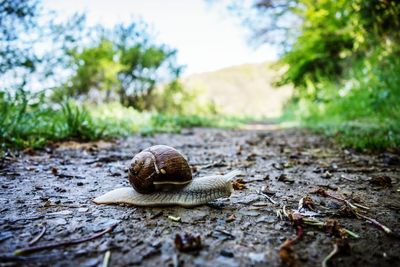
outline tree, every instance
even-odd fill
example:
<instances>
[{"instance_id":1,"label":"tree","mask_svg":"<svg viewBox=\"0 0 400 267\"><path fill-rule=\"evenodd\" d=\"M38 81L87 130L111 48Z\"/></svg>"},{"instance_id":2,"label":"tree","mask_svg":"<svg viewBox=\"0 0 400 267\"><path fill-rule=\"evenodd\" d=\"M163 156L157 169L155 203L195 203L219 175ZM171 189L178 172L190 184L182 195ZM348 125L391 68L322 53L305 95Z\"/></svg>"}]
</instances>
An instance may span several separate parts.
<instances>
[{"instance_id":1,"label":"tree","mask_svg":"<svg viewBox=\"0 0 400 267\"><path fill-rule=\"evenodd\" d=\"M182 67L177 65L175 60L176 50L172 49L163 44L157 44L151 37L147 30L147 26L143 23L139 22L133 22L127 25L120 24L109 30L103 28L99 26L97 30L99 38L91 45L83 48L79 45L67 52L70 56L70 68L75 70L73 74L64 85L62 90L59 93L65 92L66 96L81 97L86 95L92 90L105 93L106 100L118 98L123 105L132 106L140 110L147 109L152 105L151 95L157 84L164 81L178 79Z\"/></svg>"},{"instance_id":2,"label":"tree","mask_svg":"<svg viewBox=\"0 0 400 267\"><path fill-rule=\"evenodd\" d=\"M38 0L2 0L0 3L0 75L11 75L10 72L18 68L20 73L30 72L34 71L38 60L31 48L32 39L27 33L37 25L38 4ZM19 84L24 84L26 80L22 79Z\"/></svg>"},{"instance_id":3,"label":"tree","mask_svg":"<svg viewBox=\"0 0 400 267\"><path fill-rule=\"evenodd\" d=\"M71 17L66 21L60 22L56 22L57 14L43 9L40 0L0 0L0 90L12 91L16 89L28 91L33 89L44 90L51 88L64 79L63 75L66 71L68 55L66 55L66 51L76 46L75 44L83 39L87 35L83 27L85 24L85 16L76 14Z\"/></svg>"},{"instance_id":4,"label":"tree","mask_svg":"<svg viewBox=\"0 0 400 267\"><path fill-rule=\"evenodd\" d=\"M281 44L283 53L281 61L289 66L280 84L292 83L297 87L305 87L308 82L315 82L321 77L333 79L341 77L344 69L357 59L366 55L387 43L392 43L390 50L400 42L400 2L395 0L373 0L369 1L359 0L352 1L342 0L254 0L251 5L245 5L246 1L236 0L231 6L242 18L245 24L253 30L255 38L264 42Z\"/></svg>"}]
</instances>

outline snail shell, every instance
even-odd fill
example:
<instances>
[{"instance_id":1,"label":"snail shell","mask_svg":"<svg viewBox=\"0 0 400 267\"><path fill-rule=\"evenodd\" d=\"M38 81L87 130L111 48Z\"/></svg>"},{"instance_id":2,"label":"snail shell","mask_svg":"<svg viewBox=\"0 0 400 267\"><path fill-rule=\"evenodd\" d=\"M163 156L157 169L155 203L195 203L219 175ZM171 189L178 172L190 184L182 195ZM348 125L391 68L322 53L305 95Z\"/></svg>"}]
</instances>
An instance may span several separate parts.
<instances>
[{"instance_id":1,"label":"snail shell","mask_svg":"<svg viewBox=\"0 0 400 267\"><path fill-rule=\"evenodd\" d=\"M231 181L242 172L236 170L224 175L213 175L192 179L190 167L182 154L172 147L160 145L150 147L135 155L131 162L128 175L129 181L132 187L125 187L113 190L92 200L97 204L129 204L139 206L156 206L177 205L189 207L205 204L212 200L223 197L229 197L233 189Z\"/></svg>"},{"instance_id":2,"label":"snail shell","mask_svg":"<svg viewBox=\"0 0 400 267\"><path fill-rule=\"evenodd\" d=\"M186 185L192 181L192 175L190 167L183 155L178 151L171 147L163 145L157 145L148 148L135 155L131 161L128 177L131 185L137 192L145 194L152 193L156 191L167 191L177 189Z\"/></svg>"}]
</instances>

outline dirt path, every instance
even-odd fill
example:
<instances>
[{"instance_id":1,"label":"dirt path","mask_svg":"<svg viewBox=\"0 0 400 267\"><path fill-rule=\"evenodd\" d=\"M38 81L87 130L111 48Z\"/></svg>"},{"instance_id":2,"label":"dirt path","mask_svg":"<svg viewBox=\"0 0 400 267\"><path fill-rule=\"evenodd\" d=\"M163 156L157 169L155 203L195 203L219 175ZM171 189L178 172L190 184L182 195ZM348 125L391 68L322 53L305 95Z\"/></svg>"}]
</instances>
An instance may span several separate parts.
<instances>
[{"instance_id":1,"label":"dirt path","mask_svg":"<svg viewBox=\"0 0 400 267\"><path fill-rule=\"evenodd\" d=\"M297 208L300 199L317 188L322 188L333 194L370 208L366 214L398 232L400 226L399 214L400 206L400 156L387 153L375 156L355 153L342 149L319 137L300 130L278 130L272 129L234 131L210 129L195 129L185 130L180 134L162 134L151 137L136 136L112 143L81 144L67 143L48 149L3 160L0 172L0 261L3 265L96 266L102 264L105 253L111 251L110 266L144 265L149 266L258 266L280 266L279 248L285 240L296 236L296 231L287 219L278 219L276 211L286 205L288 213ZM240 168L245 171L244 180L248 189L234 191L230 199L220 199L207 205L191 209L177 207L163 208L138 208L126 206L98 206L91 202L93 198L116 187L127 186L126 167L134 154L153 144L165 144L173 146L187 155L190 163L195 170L194 177L215 173L224 173L232 169ZM364 220L349 217L330 215L316 218L322 221L331 218L338 220L343 226L359 235L359 239L349 238L351 254L334 257L328 266L393 266L400 261L400 242ZM304 236L292 246L298 258L296 262L297 266L320 266L323 258L329 254L337 238L314 226L304 226ZM117 223L116 229L99 238L77 245L42 251L25 256L16 257L11 254L17 248L25 247L46 226L47 230L37 245L89 236ZM175 235L186 233L200 234L203 248L197 252L185 253L176 251L174 243ZM316 210L322 212L336 212L343 203L311 194ZM264 191L277 203L273 205L266 197L258 193L264 186ZM181 217L178 223L167 216ZM388 176L391 180L391 186L386 182Z\"/></svg>"}]
</instances>

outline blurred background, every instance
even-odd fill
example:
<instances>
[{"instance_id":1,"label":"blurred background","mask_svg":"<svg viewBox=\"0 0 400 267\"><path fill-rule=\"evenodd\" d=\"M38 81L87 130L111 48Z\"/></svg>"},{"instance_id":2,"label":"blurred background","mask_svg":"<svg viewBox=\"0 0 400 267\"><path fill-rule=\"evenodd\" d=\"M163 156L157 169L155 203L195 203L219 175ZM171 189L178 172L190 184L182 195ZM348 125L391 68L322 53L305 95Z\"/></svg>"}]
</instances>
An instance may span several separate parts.
<instances>
[{"instance_id":1,"label":"blurred background","mask_svg":"<svg viewBox=\"0 0 400 267\"><path fill-rule=\"evenodd\" d=\"M1 0L0 5L0 139L2 153L11 148L38 148L49 142L68 140L86 141L119 137L135 133L177 132L183 127L238 127L249 122L276 123L284 127L305 127L336 138L341 143L358 149L381 150L399 150L400 139L400 2L393 0L350 1L308 0L176 0L168 1L156 0L72 1L44 0Z\"/></svg>"}]
</instances>

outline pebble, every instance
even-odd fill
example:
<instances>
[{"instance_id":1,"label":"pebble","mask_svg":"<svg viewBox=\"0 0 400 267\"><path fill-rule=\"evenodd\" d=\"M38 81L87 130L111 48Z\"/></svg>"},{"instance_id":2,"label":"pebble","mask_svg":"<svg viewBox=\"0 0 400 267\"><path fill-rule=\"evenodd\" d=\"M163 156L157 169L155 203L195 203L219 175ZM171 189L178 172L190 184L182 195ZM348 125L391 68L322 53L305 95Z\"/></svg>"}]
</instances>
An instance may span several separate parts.
<instances>
[{"instance_id":1,"label":"pebble","mask_svg":"<svg viewBox=\"0 0 400 267\"><path fill-rule=\"evenodd\" d=\"M231 251L226 249L222 249L220 253L221 256L227 257L231 258L234 257L234 253Z\"/></svg>"},{"instance_id":2,"label":"pebble","mask_svg":"<svg viewBox=\"0 0 400 267\"><path fill-rule=\"evenodd\" d=\"M181 212L183 213L179 213L182 222L187 223L192 223L198 221L204 221L206 218L208 214L208 213L204 211L200 211L194 210L189 212L185 211Z\"/></svg>"},{"instance_id":3,"label":"pebble","mask_svg":"<svg viewBox=\"0 0 400 267\"><path fill-rule=\"evenodd\" d=\"M231 258L222 256L218 256L215 261L211 262L211 264L204 261L203 260L203 264L198 265L200 266L223 266L232 267L236 267L240 266L236 259L235 258Z\"/></svg>"},{"instance_id":4,"label":"pebble","mask_svg":"<svg viewBox=\"0 0 400 267\"><path fill-rule=\"evenodd\" d=\"M52 216L57 215L68 215L74 213L70 210L63 210L58 212L48 213L47 215L51 216L54 215Z\"/></svg>"},{"instance_id":5,"label":"pebble","mask_svg":"<svg viewBox=\"0 0 400 267\"><path fill-rule=\"evenodd\" d=\"M306 232L306 236L307 235L312 237L315 236L315 232L311 231Z\"/></svg>"},{"instance_id":6,"label":"pebble","mask_svg":"<svg viewBox=\"0 0 400 267\"><path fill-rule=\"evenodd\" d=\"M277 221L277 217L275 216L263 216L259 218L255 221L258 223L273 223Z\"/></svg>"},{"instance_id":7,"label":"pebble","mask_svg":"<svg viewBox=\"0 0 400 267\"><path fill-rule=\"evenodd\" d=\"M94 258L86 260L82 265L81 263L81 266L86 267L98 266L97 265L98 263L98 259Z\"/></svg>"},{"instance_id":8,"label":"pebble","mask_svg":"<svg viewBox=\"0 0 400 267\"><path fill-rule=\"evenodd\" d=\"M255 211L244 209L240 209L238 213L242 215L247 216L255 217L260 215L261 214L257 211Z\"/></svg>"},{"instance_id":9,"label":"pebble","mask_svg":"<svg viewBox=\"0 0 400 267\"><path fill-rule=\"evenodd\" d=\"M256 194L248 194L250 195L241 196L236 202L236 203L245 204L249 204L253 202L258 201L260 200L260 196Z\"/></svg>"},{"instance_id":10,"label":"pebble","mask_svg":"<svg viewBox=\"0 0 400 267\"><path fill-rule=\"evenodd\" d=\"M57 219L53 219L49 220L49 224L52 225L50 224L61 225L66 225L67 223L67 221L65 219L61 218L55 218Z\"/></svg>"},{"instance_id":11,"label":"pebble","mask_svg":"<svg viewBox=\"0 0 400 267\"><path fill-rule=\"evenodd\" d=\"M87 208L78 208L78 212L86 212L90 209Z\"/></svg>"},{"instance_id":12,"label":"pebble","mask_svg":"<svg viewBox=\"0 0 400 267\"><path fill-rule=\"evenodd\" d=\"M263 263L266 261L265 258L265 253L258 253L250 252L249 255L249 259L251 260L252 264Z\"/></svg>"}]
</instances>

